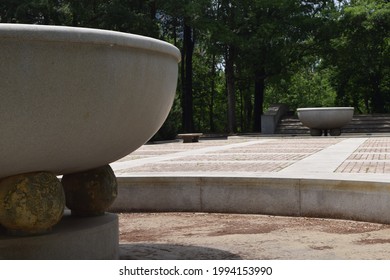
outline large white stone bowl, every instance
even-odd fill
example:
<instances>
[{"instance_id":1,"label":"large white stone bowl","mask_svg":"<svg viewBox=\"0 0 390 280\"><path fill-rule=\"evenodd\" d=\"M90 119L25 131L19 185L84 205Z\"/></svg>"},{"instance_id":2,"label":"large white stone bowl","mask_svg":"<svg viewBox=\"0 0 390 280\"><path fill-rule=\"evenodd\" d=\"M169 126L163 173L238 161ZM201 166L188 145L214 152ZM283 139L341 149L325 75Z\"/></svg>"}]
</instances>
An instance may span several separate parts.
<instances>
[{"instance_id":1,"label":"large white stone bowl","mask_svg":"<svg viewBox=\"0 0 390 280\"><path fill-rule=\"evenodd\" d=\"M301 121L303 125L308 127L312 130L338 130L342 127L349 123L352 119L354 112L354 107L318 107L314 108L298 108L297 111L299 120Z\"/></svg>"},{"instance_id":2,"label":"large white stone bowl","mask_svg":"<svg viewBox=\"0 0 390 280\"><path fill-rule=\"evenodd\" d=\"M93 29L51 26L8 24L0 24L0 178L16 174L37 171L50 171L60 175L90 169L110 163L130 153L142 145L153 136L163 123L169 112L173 102L176 88L180 53L177 48L163 41L131 34Z\"/></svg>"}]
</instances>

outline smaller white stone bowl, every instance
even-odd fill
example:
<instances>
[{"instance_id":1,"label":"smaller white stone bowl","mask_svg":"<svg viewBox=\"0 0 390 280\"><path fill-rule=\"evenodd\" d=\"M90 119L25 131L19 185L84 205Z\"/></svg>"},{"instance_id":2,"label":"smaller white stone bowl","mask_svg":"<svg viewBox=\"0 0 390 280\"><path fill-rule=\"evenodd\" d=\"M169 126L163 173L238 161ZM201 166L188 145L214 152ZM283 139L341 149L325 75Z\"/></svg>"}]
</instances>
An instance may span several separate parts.
<instances>
[{"instance_id":1,"label":"smaller white stone bowl","mask_svg":"<svg viewBox=\"0 0 390 280\"><path fill-rule=\"evenodd\" d=\"M340 129L351 121L354 113L354 107L316 107L312 108L298 108L297 110L299 119L303 125L309 127L312 132L316 130L330 130L339 131ZM337 131L336 134L340 135Z\"/></svg>"}]
</instances>

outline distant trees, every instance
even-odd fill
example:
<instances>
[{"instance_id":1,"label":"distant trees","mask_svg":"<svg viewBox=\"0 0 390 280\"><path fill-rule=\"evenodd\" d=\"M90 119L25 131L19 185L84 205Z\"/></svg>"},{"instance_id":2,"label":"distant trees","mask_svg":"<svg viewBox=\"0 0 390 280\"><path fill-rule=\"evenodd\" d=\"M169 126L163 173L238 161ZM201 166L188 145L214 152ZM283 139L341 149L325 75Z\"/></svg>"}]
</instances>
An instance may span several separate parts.
<instances>
[{"instance_id":1,"label":"distant trees","mask_svg":"<svg viewBox=\"0 0 390 280\"><path fill-rule=\"evenodd\" d=\"M164 138L174 137L178 131L226 132L230 133L260 131L261 113L271 103L286 102L293 109L300 106L329 106L333 105L354 106L360 113L382 113L390 111L390 78L389 71L390 43L389 39L390 5L387 0L203 0L196 1L182 0L4 0L0 4L0 22L68 25L108 29L150 36L171 42L181 50L182 56L176 101L169 117L160 134Z\"/></svg>"},{"instance_id":2,"label":"distant trees","mask_svg":"<svg viewBox=\"0 0 390 280\"><path fill-rule=\"evenodd\" d=\"M355 107L358 112L377 113L382 113L389 112L390 108L390 2L386 0L373 1L363 0L353 0L347 5L343 6L333 23L333 33L329 40L323 45L326 47L323 54L328 66L333 70L333 80L334 86L337 92L337 103L340 105L351 105Z\"/></svg>"}]
</instances>

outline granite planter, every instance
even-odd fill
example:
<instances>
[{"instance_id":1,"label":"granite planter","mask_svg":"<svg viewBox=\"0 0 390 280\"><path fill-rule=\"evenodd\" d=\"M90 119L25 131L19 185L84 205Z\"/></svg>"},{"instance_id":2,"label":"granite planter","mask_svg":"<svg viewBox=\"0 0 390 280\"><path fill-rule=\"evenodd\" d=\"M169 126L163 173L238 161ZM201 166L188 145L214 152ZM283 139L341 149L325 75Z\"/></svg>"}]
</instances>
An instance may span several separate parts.
<instances>
[{"instance_id":1,"label":"granite planter","mask_svg":"<svg viewBox=\"0 0 390 280\"><path fill-rule=\"evenodd\" d=\"M347 124L352 120L354 109L353 107L319 107L317 108L298 108L297 110L299 118L303 125L310 128L310 132L312 136L316 136L327 135L329 131L330 136L339 136L341 133L341 128Z\"/></svg>"},{"instance_id":2,"label":"granite planter","mask_svg":"<svg viewBox=\"0 0 390 280\"><path fill-rule=\"evenodd\" d=\"M117 32L83 28L13 24L0 24L0 132L0 178L17 174L39 171L48 171L57 174L73 173L106 165L130 153L142 145L155 134L167 117L174 99L177 81L180 53L177 48L165 42L141 36Z\"/></svg>"},{"instance_id":3,"label":"granite planter","mask_svg":"<svg viewBox=\"0 0 390 280\"><path fill-rule=\"evenodd\" d=\"M177 48L163 41L136 35L97 29L15 24L0 24L0 169L0 233L5 229L9 235L33 235L46 233L59 224L66 224L67 220L62 218L65 204L72 210L71 214L89 217L83 222L90 224L81 231L76 227L68 229L57 229L55 241L42 244L52 258L118 258L118 230L117 217L112 217L103 231L100 225L107 222L105 212L117 195L116 177L109 164L134 151L154 135L166 119L172 105L176 90L180 53ZM42 253L31 254L27 246L22 248L8 239L2 239L1 247L6 249L16 258L42 258ZM91 232L95 232L95 244L105 244L102 248L88 255L81 253L90 251L85 241L81 248L77 240L82 235L86 236ZM56 245L63 243L70 231L77 233L65 242L74 249L70 255L63 255ZM33 237L27 243L41 242L39 238ZM64 175L60 183L56 175ZM113 237L107 243L107 234ZM7 257L0 251L0 258Z\"/></svg>"}]
</instances>

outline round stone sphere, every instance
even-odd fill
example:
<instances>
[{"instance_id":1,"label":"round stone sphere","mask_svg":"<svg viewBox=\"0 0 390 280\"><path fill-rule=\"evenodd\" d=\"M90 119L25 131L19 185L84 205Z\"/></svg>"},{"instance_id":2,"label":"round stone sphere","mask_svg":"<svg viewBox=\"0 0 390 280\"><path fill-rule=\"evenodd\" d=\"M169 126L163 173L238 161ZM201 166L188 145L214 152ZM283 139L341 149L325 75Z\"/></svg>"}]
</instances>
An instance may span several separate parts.
<instances>
[{"instance_id":1,"label":"round stone sphere","mask_svg":"<svg viewBox=\"0 0 390 280\"><path fill-rule=\"evenodd\" d=\"M71 209L72 215L79 216L92 216L103 215L108 207L111 205L117 196L117 183L115 175L113 171L109 165L86 171L63 175L62 182L64 188L66 200L66 206Z\"/></svg>"},{"instance_id":2,"label":"round stone sphere","mask_svg":"<svg viewBox=\"0 0 390 280\"><path fill-rule=\"evenodd\" d=\"M59 222L63 214L65 206L65 195L61 184L56 175L49 172L36 172L32 173L22 174L0 179L0 224L7 229L7 232L14 235L29 235L40 234L49 231L53 226Z\"/></svg>"}]
</instances>

